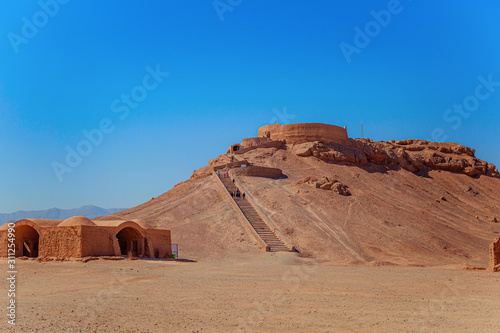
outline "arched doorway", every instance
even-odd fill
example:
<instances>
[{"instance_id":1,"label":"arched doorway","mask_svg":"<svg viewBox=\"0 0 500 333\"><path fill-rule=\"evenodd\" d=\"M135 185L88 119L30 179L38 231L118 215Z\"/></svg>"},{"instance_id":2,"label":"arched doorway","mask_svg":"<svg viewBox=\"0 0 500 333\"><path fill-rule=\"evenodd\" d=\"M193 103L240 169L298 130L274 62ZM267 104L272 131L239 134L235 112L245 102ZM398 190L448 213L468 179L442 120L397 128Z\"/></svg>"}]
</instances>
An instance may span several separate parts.
<instances>
[{"instance_id":1,"label":"arched doorway","mask_svg":"<svg viewBox=\"0 0 500 333\"><path fill-rule=\"evenodd\" d=\"M235 152L241 149L242 148L240 144L236 144L232 146L231 147L231 152Z\"/></svg>"},{"instance_id":2,"label":"arched doorway","mask_svg":"<svg viewBox=\"0 0 500 333\"><path fill-rule=\"evenodd\" d=\"M126 227L118 232L116 236L118 240L121 255L133 256L138 257L136 256L142 255L143 245L143 238L139 232L139 231L132 227Z\"/></svg>"},{"instance_id":3,"label":"arched doorway","mask_svg":"<svg viewBox=\"0 0 500 333\"><path fill-rule=\"evenodd\" d=\"M16 247L16 256L34 257L38 257L39 249L39 234L33 226L26 225L15 226L15 234L17 242Z\"/></svg>"}]
</instances>

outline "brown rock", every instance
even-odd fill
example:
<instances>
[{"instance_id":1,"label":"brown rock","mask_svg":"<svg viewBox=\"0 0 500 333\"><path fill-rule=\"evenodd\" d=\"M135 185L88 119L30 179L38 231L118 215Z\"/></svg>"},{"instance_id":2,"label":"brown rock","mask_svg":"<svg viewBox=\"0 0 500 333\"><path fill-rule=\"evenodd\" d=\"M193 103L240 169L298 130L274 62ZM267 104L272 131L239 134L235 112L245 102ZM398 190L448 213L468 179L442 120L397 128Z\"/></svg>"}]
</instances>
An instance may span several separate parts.
<instances>
[{"instance_id":1,"label":"brown rock","mask_svg":"<svg viewBox=\"0 0 500 333\"><path fill-rule=\"evenodd\" d=\"M320 141L316 141L312 142L307 142L302 144L295 149L295 154L299 156L305 157L313 155L314 156L319 158L322 153L322 152L326 152L330 150L329 149L325 147L325 145Z\"/></svg>"},{"instance_id":2,"label":"brown rock","mask_svg":"<svg viewBox=\"0 0 500 333\"><path fill-rule=\"evenodd\" d=\"M318 179L317 178L315 185L316 183L316 188L321 188L321 186L325 184L330 182L328 178L329 177L322 177Z\"/></svg>"},{"instance_id":3,"label":"brown rock","mask_svg":"<svg viewBox=\"0 0 500 333\"><path fill-rule=\"evenodd\" d=\"M326 147L322 141L314 141L313 144L314 149L318 151L327 151L330 150Z\"/></svg>"},{"instance_id":4,"label":"brown rock","mask_svg":"<svg viewBox=\"0 0 500 333\"><path fill-rule=\"evenodd\" d=\"M325 146L322 142L315 142L311 149L312 155L322 160L329 162L343 163L364 165L367 164L367 159L363 152L359 150L349 146L342 144L331 142Z\"/></svg>"},{"instance_id":5,"label":"brown rock","mask_svg":"<svg viewBox=\"0 0 500 333\"><path fill-rule=\"evenodd\" d=\"M479 195L479 192L475 191L471 186L467 186L469 187L465 188L465 193L475 196Z\"/></svg>"},{"instance_id":6,"label":"brown rock","mask_svg":"<svg viewBox=\"0 0 500 333\"><path fill-rule=\"evenodd\" d=\"M341 195L348 196L352 195L348 189L348 186L345 185L340 182L337 182L333 184L331 188L332 190L333 191Z\"/></svg>"},{"instance_id":7,"label":"brown rock","mask_svg":"<svg viewBox=\"0 0 500 333\"><path fill-rule=\"evenodd\" d=\"M295 154L299 156L304 157L311 156L312 154L312 148L314 147L314 143L310 142L309 142L301 144L297 149L296 148Z\"/></svg>"},{"instance_id":8,"label":"brown rock","mask_svg":"<svg viewBox=\"0 0 500 333\"><path fill-rule=\"evenodd\" d=\"M297 148L296 154L300 156L314 156L327 162L365 165L369 163L384 165L395 165L414 173L433 169L464 173L471 177L476 177L480 175L486 175L500 178L500 174L494 165L475 158L475 150L455 143L441 143L422 140L410 139L388 142L383 141L375 142L369 139L348 139L344 142L330 142L326 144L320 141L310 142L305 143Z\"/></svg>"},{"instance_id":9,"label":"brown rock","mask_svg":"<svg viewBox=\"0 0 500 333\"><path fill-rule=\"evenodd\" d=\"M487 172L486 174L491 177L493 177L500 178L500 174L495 165L491 164L492 163L487 163Z\"/></svg>"},{"instance_id":10,"label":"brown rock","mask_svg":"<svg viewBox=\"0 0 500 333\"><path fill-rule=\"evenodd\" d=\"M399 140L395 142L396 144L401 145L408 145L412 144L417 140L410 139L406 139L404 140Z\"/></svg>"},{"instance_id":11,"label":"brown rock","mask_svg":"<svg viewBox=\"0 0 500 333\"><path fill-rule=\"evenodd\" d=\"M482 173L478 170L472 167L467 167L464 169L464 173L469 176L471 177L475 177L481 174Z\"/></svg>"},{"instance_id":12,"label":"brown rock","mask_svg":"<svg viewBox=\"0 0 500 333\"><path fill-rule=\"evenodd\" d=\"M397 141L394 143L381 141L377 142L367 139L357 139L353 140L349 139L348 144L364 154L370 163L379 164L393 164L412 172L416 172L428 169L434 169L457 172L462 172L472 177L475 177L482 174L494 177L500 177L500 175L495 166L479 159L475 158L475 150L455 143L444 143L430 142L423 140L410 139Z\"/></svg>"},{"instance_id":13,"label":"brown rock","mask_svg":"<svg viewBox=\"0 0 500 333\"><path fill-rule=\"evenodd\" d=\"M321 189L326 190L330 190L332 187L333 183L329 182L327 183L326 183L320 186Z\"/></svg>"}]
</instances>

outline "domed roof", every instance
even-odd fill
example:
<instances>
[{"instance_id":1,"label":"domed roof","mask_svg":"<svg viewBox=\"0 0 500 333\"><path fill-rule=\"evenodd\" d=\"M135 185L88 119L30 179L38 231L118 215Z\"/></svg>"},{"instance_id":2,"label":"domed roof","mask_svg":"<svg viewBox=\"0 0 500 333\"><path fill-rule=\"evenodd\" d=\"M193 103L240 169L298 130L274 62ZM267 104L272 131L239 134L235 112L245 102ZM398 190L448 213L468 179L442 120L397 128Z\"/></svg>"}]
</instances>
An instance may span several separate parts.
<instances>
[{"instance_id":1,"label":"domed roof","mask_svg":"<svg viewBox=\"0 0 500 333\"><path fill-rule=\"evenodd\" d=\"M148 229L153 228L152 224L142 219L134 219L130 221L132 221L136 223L141 227L144 229Z\"/></svg>"},{"instance_id":2,"label":"domed roof","mask_svg":"<svg viewBox=\"0 0 500 333\"><path fill-rule=\"evenodd\" d=\"M21 220L16 222L25 221L29 221L36 224L37 225L43 227L51 227L59 225L62 221L61 219L42 219L28 218L30 219Z\"/></svg>"},{"instance_id":3,"label":"domed roof","mask_svg":"<svg viewBox=\"0 0 500 333\"><path fill-rule=\"evenodd\" d=\"M81 225L92 226L96 226L96 224L94 222L87 218L82 216L75 216L68 218L60 223L59 226L74 226Z\"/></svg>"},{"instance_id":4,"label":"domed roof","mask_svg":"<svg viewBox=\"0 0 500 333\"><path fill-rule=\"evenodd\" d=\"M28 225L31 223L36 225L39 227L52 227L57 226L64 220L58 219L41 219L30 218L26 219L22 219L14 222L16 226L21 225L29 224ZM1 226L0 225L0 230L8 230L8 224L10 223L6 223Z\"/></svg>"}]
</instances>

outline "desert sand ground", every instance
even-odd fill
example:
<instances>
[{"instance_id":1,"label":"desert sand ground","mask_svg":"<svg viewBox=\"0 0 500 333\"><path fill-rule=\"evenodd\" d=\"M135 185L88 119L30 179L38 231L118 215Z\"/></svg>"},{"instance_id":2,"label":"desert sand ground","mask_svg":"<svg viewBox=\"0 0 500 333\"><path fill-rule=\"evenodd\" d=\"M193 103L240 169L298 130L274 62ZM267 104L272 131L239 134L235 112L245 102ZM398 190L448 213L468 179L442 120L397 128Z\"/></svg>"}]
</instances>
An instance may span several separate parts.
<instances>
[{"instance_id":1,"label":"desert sand ground","mask_svg":"<svg viewBox=\"0 0 500 333\"><path fill-rule=\"evenodd\" d=\"M500 332L500 274L481 271L467 271L455 266L427 267L409 267L391 266L369 267L318 265L293 253L263 253L257 251L218 259L193 262L146 260L98 260L85 263L73 261L44 263L18 260L17 291L17 326L11 327L4 316L0 331L33 332ZM2 297L4 306L8 302L6 292ZM7 268L6 260L0 260L0 264ZM8 284L3 280L3 291Z\"/></svg>"}]
</instances>

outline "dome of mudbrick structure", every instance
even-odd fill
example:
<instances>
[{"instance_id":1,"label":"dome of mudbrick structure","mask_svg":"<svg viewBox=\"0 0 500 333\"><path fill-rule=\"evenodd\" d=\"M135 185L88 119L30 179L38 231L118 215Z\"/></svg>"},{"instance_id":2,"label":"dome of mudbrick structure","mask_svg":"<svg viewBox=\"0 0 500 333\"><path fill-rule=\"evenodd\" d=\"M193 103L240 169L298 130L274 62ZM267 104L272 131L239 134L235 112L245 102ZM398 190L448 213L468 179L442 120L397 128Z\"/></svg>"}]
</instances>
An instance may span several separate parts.
<instances>
[{"instance_id":1,"label":"dome of mudbrick structure","mask_svg":"<svg viewBox=\"0 0 500 333\"><path fill-rule=\"evenodd\" d=\"M96 224L89 219L85 217L81 216L75 216L68 218L59 224L59 226L73 226L82 225L91 226L95 226Z\"/></svg>"}]
</instances>

